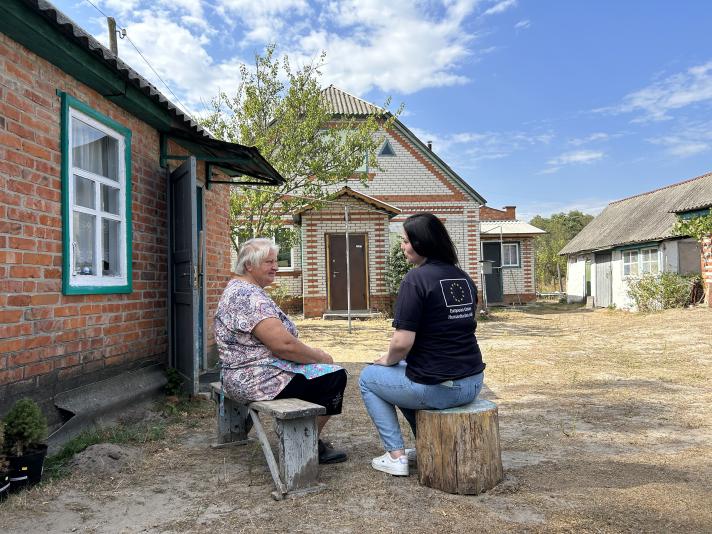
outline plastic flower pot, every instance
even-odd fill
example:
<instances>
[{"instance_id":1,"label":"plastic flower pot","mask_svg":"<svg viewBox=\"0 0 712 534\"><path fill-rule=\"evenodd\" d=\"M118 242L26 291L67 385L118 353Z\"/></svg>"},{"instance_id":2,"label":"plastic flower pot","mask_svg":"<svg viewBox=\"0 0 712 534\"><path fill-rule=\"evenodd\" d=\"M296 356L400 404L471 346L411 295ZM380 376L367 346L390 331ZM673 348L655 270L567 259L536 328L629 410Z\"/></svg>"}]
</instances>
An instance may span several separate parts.
<instances>
[{"instance_id":1,"label":"plastic flower pot","mask_svg":"<svg viewBox=\"0 0 712 534\"><path fill-rule=\"evenodd\" d=\"M47 454L47 445L41 444L34 447L21 456L8 456L9 466L9 471L10 491L14 492L23 488L33 486L41 481L45 458Z\"/></svg>"}]
</instances>

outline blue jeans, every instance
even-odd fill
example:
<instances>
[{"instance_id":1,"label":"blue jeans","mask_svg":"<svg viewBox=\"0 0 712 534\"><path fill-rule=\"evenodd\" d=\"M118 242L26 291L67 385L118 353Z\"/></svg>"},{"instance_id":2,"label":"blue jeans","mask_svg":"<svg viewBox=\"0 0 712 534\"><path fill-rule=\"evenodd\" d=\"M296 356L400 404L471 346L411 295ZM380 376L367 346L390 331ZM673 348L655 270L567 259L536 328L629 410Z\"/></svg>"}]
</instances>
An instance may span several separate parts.
<instances>
[{"instance_id":1,"label":"blue jeans","mask_svg":"<svg viewBox=\"0 0 712 534\"><path fill-rule=\"evenodd\" d=\"M378 431L386 451L392 451L405 448L395 408L399 408L410 425L415 436L416 430L415 411L423 409L445 409L469 403L476 399L483 385L483 373L461 379L433 385L426 385L414 382L405 376L406 364L402 361L397 365L389 367L374 364L368 366L362 371L359 382L360 391L366 408Z\"/></svg>"}]
</instances>

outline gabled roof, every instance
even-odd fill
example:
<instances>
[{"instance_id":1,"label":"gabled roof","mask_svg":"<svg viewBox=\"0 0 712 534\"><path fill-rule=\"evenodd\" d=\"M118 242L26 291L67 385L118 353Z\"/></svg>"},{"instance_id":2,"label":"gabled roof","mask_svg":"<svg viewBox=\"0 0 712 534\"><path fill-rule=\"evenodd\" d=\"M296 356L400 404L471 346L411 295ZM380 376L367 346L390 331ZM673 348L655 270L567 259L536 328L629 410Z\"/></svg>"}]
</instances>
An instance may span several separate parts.
<instances>
[{"instance_id":1,"label":"gabled roof","mask_svg":"<svg viewBox=\"0 0 712 534\"><path fill-rule=\"evenodd\" d=\"M331 203L337 199L346 196L356 199L370 205L378 210L386 213L391 217L401 213L401 209L370 196L354 190L347 186L345 186L333 194ZM298 211L295 215L299 215L313 209L311 206Z\"/></svg>"},{"instance_id":2,"label":"gabled roof","mask_svg":"<svg viewBox=\"0 0 712 534\"><path fill-rule=\"evenodd\" d=\"M283 183L283 179L255 148L217 140L178 107L162 95L158 89L110 51L54 6L45 0L1 0L0 5L0 31L45 59L150 125L158 131L174 139L180 144L187 142L202 145L202 152L216 164L230 172L244 174L272 184Z\"/></svg>"},{"instance_id":3,"label":"gabled roof","mask_svg":"<svg viewBox=\"0 0 712 534\"><path fill-rule=\"evenodd\" d=\"M523 221L513 220L508 220L498 221L493 220L489 221L480 221L480 232L482 237L498 237L500 234L505 235L533 235L544 234L548 232Z\"/></svg>"},{"instance_id":4,"label":"gabled roof","mask_svg":"<svg viewBox=\"0 0 712 534\"><path fill-rule=\"evenodd\" d=\"M353 95L336 87L332 84L321 92L336 116L365 117L372 114L387 116L392 116L388 111ZM412 143L437 167L446 175L462 188L476 201L484 205L487 201L452 169L399 120L395 118L394 127Z\"/></svg>"},{"instance_id":5,"label":"gabled roof","mask_svg":"<svg viewBox=\"0 0 712 534\"><path fill-rule=\"evenodd\" d=\"M712 172L696 178L668 186L611 203L560 251L562 255L613 248L617 246L658 241L676 237L671 231L678 217L672 212L695 210L697 205L712 204Z\"/></svg>"}]
</instances>

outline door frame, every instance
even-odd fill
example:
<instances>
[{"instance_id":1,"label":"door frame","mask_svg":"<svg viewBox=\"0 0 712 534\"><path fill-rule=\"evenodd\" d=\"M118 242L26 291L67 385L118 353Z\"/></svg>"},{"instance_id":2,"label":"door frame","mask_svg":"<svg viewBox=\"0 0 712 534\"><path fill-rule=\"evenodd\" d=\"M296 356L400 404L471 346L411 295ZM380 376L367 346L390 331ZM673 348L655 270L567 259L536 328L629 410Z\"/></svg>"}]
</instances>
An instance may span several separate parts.
<instances>
[{"instance_id":1,"label":"door frame","mask_svg":"<svg viewBox=\"0 0 712 534\"><path fill-rule=\"evenodd\" d=\"M330 244L329 240L330 236L341 235L345 236L347 232L324 232L325 246L325 259L326 289L326 306L328 310L332 310L331 305L331 288L330 256ZM355 235L364 236L364 249L365 285L366 309L370 309L370 283L369 260L369 245L368 232L349 232L350 237Z\"/></svg>"}]
</instances>

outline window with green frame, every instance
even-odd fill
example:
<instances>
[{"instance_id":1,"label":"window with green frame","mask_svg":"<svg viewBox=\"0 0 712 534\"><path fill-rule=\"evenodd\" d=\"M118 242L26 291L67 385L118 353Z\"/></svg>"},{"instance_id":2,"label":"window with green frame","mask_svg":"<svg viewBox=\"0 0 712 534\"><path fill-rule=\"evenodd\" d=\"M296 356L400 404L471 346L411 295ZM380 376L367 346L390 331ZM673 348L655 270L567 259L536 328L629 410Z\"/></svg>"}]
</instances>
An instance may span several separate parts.
<instances>
[{"instance_id":1,"label":"window with green frame","mask_svg":"<svg viewBox=\"0 0 712 534\"><path fill-rule=\"evenodd\" d=\"M62 205L63 227L63 294L130 293L132 289L131 254L131 133L129 129L65 93L59 93L62 101Z\"/></svg>"}]
</instances>

